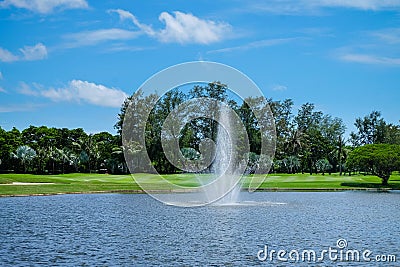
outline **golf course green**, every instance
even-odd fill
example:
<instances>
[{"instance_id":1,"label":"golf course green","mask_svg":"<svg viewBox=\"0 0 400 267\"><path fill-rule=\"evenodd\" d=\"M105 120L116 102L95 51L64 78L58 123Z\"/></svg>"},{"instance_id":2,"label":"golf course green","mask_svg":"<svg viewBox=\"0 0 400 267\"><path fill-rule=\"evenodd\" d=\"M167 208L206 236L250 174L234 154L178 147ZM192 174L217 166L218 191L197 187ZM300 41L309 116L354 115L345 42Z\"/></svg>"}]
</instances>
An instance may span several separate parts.
<instances>
[{"instance_id":1,"label":"golf course green","mask_svg":"<svg viewBox=\"0 0 400 267\"><path fill-rule=\"evenodd\" d=\"M161 179L157 175L149 174L121 175L91 174L73 173L71 174L49 175L17 174L0 174L0 196L50 195L54 194L77 193L110 193L114 192L125 193L143 193L139 185L135 182L134 177L140 175L141 178L146 178L146 183L151 184L155 191L168 192L172 189L158 183ZM400 174L397 172L392 174L388 186L382 186L379 178L375 176L359 174L350 176L341 176L338 174L325 175L317 174L313 175L305 174L269 174L263 184L257 189L260 191L288 191L292 190L301 191L327 191L385 189L400 189ZM172 183L187 187L195 187L199 186L199 181L191 174L172 174L162 176ZM251 176L243 177L243 188L247 188L246 184ZM210 177L204 175L205 180Z\"/></svg>"}]
</instances>

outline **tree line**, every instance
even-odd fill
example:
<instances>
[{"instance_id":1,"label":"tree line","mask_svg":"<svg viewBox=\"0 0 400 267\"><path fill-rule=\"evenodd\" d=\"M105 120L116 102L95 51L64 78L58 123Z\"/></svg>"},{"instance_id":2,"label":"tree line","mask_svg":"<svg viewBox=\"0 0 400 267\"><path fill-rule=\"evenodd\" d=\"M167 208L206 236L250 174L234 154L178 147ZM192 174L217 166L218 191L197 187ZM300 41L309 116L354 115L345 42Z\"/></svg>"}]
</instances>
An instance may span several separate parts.
<instances>
[{"instance_id":1,"label":"tree line","mask_svg":"<svg viewBox=\"0 0 400 267\"><path fill-rule=\"evenodd\" d=\"M156 94L145 95L141 90L126 99L121 108L115 127L119 134L115 135L105 132L94 134L87 134L81 129L52 128L31 126L21 132L16 127L7 132L0 127L0 169L24 172L47 173L106 171L110 173L124 173L128 172L124 159L121 135L125 116L129 116L129 122L133 129L145 128L146 147L142 148L134 144L124 147L132 153L148 153L152 164L159 173L175 173L181 171L168 161L163 150L161 139L161 130L168 115L181 104L190 99L206 97L227 103L238 115L246 128L250 148L249 167L260 163L260 150L262 138L255 112L272 111L276 132L276 149L270 172L285 173L326 173L337 172L341 174L362 171L387 177L388 171L399 170L400 166L393 157L397 158L397 152L392 157L393 166L382 171L381 164L377 164L368 158L361 161L360 157L365 154L361 147L374 146L389 151L397 151L392 147L400 145L400 126L386 122L378 111L374 111L364 117L356 118L355 123L357 131L351 133L349 138L345 138L346 127L341 119L317 110L313 103L305 103L295 110L293 99L277 100L260 97L249 97L242 101L238 100L229 92L227 85L218 82L201 85L197 84L187 91L177 88L169 91L161 97ZM210 118L199 118L188 121L179 134L179 145L184 156L189 159L195 159L199 154L201 142L205 138L216 140L216 121ZM135 170L139 172L146 169L139 157ZM142 112L151 108L147 121L143 121ZM131 114L127 114L127 110L131 110Z\"/></svg>"},{"instance_id":2,"label":"tree line","mask_svg":"<svg viewBox=\"0 0 400 267\"><path fill-rule=\"evenodd\" d=\"M60 128L51 128L44 126L31 126L21 131L14 127L10 131L6 131L0 127L0 170L4 171L27 172L41 174L53 174L75 172L100 172L125 173L126 169L123 156L120 139L119 135L112 135L107 132L103 132L95 134L88 134L81 128L74 129Z\"/></svg>"},{"instance_id":3,"label":"tree line","mask_svg":"<svg viewBox=\"0 0 400 267\"><path fill-rule=\"evenodd\" d=\"M132 143L132 153L148 152L151 158L151 163L160 173L172 173L180 171L169 162L164 153L161 140L161 130L164 122L170 112L186 101L195 98L210 98L225 102L238 114L246 129L250 145L249 165L259 164L260 158L261 136L258 122L254 112L266 112L268 105L273 113L276 130L276 150L272 165L271 172L288 173L307 172L311 174L318 173L322 174L336 172L340 174L361 171L375 173L373 164L366 165L357 163L353 160L348 161L354 149L365 145L380 144L400 145L400 126L388 123L382 118L380 112L374 111L364 117L356 119L355 124L357 131L351 133L349 139L344 136L346 127L341 119L316 110L315 105L311 103L304 103L298 110L294 110L294 102L290 99L280 101L258 97L249 97L241 101L237 101L230 94L227 86L219 82L214 82L206 85L196 85L188 91L184 91L177 88L168 92L161 97L156 94L145 95L140 91L126 100L122 107L116 127L121 134L124 117L129 116L129 122L132 129L145 128L146 147L142 148ZM201 141L205 138L216 140L216 122L209 118L196 118L187 123L178 136L182 154L187 158L194 159L199 156L196 152L200 150ZM141 111L151 109L147 120L143 121ZM143 162L137 162L135 170L139 172L144 169ZM129 106L131 114L126 114Z\"/></svg>"}]
</instances>

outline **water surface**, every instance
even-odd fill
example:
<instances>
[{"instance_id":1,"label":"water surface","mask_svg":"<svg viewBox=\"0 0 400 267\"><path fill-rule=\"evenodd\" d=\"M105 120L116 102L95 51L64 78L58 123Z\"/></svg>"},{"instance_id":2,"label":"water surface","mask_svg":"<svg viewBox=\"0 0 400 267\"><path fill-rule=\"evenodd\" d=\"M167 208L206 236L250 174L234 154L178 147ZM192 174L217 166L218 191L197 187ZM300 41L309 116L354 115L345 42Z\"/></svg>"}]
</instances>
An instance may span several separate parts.
<instances>
[{"instance_id":1,"label":"water surface","mask_svg":"<svg viewBox=\"0 0 400 267\"><path fill-rule=\"evenodd\" d=\"M347 239L348 248L361 250L368 249L377 254L395 254L400 258L399 250L400 244L399 224L400 214L400 193L347 192L300 193L294 192L260 192L251 194L242 193L241 198L246 205L209 206L196 208L180 208L163 204L144 194L99 194L63 195L40 197L24 197L0 198L0 258L1 266L35 266L40 265L63 266L189 266L197 265L234 266L271 265L269 261L259 261L256 253L267 245L270 249L298 250L313 249L320 251L329 247L336 247L336 241L340 238ZM350 262L337 263L327 260L322 263L314 263L313 266L380 266L376 263ZM272 266L290 266L294 263L284 263L274 260ZM399 266L400 259L396 263L385 264L381 266ZM295 266L301 266L306 263L298 262Z\"/></svg>"}]
</instances>

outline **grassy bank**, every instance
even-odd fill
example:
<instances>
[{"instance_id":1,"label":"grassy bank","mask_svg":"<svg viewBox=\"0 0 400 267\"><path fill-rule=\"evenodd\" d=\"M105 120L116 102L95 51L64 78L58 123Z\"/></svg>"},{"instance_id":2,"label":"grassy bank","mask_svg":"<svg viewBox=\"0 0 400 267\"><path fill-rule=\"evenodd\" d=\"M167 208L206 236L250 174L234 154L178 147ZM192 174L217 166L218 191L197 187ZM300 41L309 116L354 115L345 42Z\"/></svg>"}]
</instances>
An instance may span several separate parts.
<instances>
[{"instance_id":1,"label":"grassy bank","mask_svg":"<svg viewBox=\"0 0 400 267\"><path fill-rule=\"evenodd\" d=\"M66 193L119 192L141 192L140 188L130 175L81 174L80 172L74 174L52 175L10 174L0 174L0 196L21 195L36 195ZM328 175L290 174L270 174L260 188L260 190L335 190L381 188L381 181L378 177L366 175L340 176L337 174ZM174 184L190 187L195 187L199 185L199 181L190 174L175 174L163 176ZM157 176L148 174L136 174L145 179L148 184L155 190L166 191L171 189L161 185ZM400 189L400 175L396 173L392 175L388 186L383 188ZM249 177L244 179L243 185L246 187ZM210 176L204 175L202 179L207 180Z\"/></svg>"},{"instance_id":2,"label":"grassy bank","mask_svg":"<svg viewBox=\"0 0 400 267\"><path fill-rule=\"evenodd\" d=\"M326 174L325 175L317 174L319 175L299 174L277 174L279 175L270 174L260 188L273 188L304 189L351 189L374 188L381 188L400 189L400 176L397 172L391 175L389 182L389 186L381 186L381 179L375 176L359 174L350 176L346 175L342 176L336 173L330 175Z\"/></svg>"},{"instance_id":3,"label":"grassy bank","mask_svg":"<svg viewBox=\"0 0 400 267\"><path fill-rule=\"evenodd\" d=\"M23 195L46 194L67 193L90 192L104 191L135 190L140 189L138 185L133 180L130 175L113 175L93 174L89 174L73 173L75 174L51 175L14 174L0 174L0 195Z\"/></svg>"}]
</instances>

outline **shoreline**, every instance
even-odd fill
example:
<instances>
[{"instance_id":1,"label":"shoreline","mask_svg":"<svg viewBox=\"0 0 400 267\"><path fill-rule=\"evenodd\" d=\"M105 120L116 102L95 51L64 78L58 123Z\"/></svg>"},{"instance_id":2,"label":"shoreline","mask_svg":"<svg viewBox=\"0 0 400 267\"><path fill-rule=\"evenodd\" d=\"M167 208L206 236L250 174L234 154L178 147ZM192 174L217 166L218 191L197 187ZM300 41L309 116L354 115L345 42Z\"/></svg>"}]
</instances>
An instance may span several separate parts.
<instances>
[{"instance_id":1,"label":"shoreline","mask_svg":"<svg viewBox=\"0 0 400 267\"><path fill-rule=\"evenodd\" d=\"M94 191L86 191L68 192L46 193L20 194L12 194L8 195L6 194L0 195L0 198L11 197L19 197L42 196L46 196L82 194L146 194L150 193L157 194L183 193L188 193L195 192L195 190L188 189L176 190L161 189L159 190L151 190L145 191L141 189L133 189L131 190L116 190ZM305 192L303 193L312 192L334 192L355 191L378 192L383 192L400 191L399 189L383 188L264 188L258 189L253 192ZM248 189L242 189L242 191L248 191Z\"/></svg>"}]
</instances>

